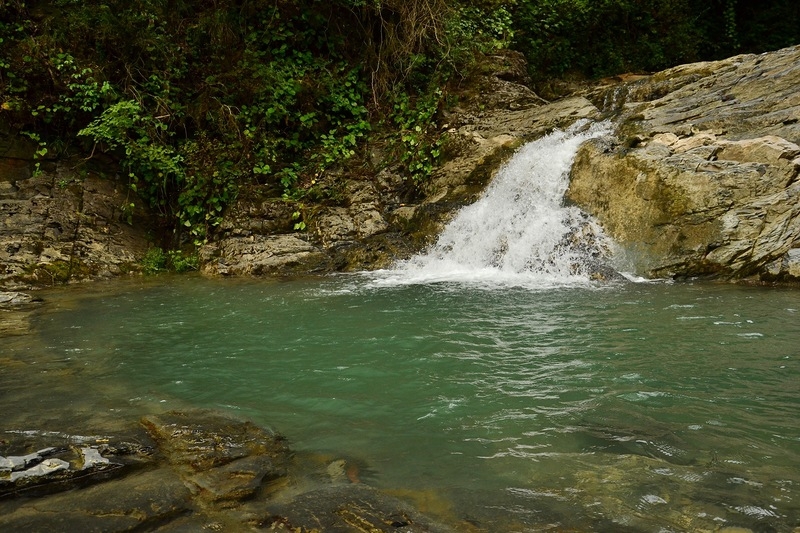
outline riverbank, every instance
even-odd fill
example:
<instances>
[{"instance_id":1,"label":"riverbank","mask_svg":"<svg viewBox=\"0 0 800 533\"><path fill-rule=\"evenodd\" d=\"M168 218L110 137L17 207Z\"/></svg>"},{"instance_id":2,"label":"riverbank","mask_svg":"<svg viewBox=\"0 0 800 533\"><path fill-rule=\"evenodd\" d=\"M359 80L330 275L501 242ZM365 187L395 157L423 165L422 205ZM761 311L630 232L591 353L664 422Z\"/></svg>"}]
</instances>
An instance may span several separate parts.
<instances>
[{"instance_id":1,"label":"riverbank","mask_svg":"<svg viewBox=\"0 0 800 533\"><path fill-rule=\"evenodd\" d=\"M444 131L442 162L427 181L413 186L399 166L386 166L388 145L376 139L348 165L331 169L316 186L326 192L326 201L280 199L269 186L244 186L194 260L159 249L157 237L164 224L107 165L78 166L72 161L34 162L34 144L6 129L0 132L5 155L0 161L0 264L0 288L16 290L110 277L163 268L167 260L212 276L277 276L379 269L432 245L444 225L461 208L474 202L510 155L526 141L581 120L613 119L614 132L583 147L572 173L567 198L593 216L616 241L629 270L644 277L706 278L763 283L795 283L799 280L800 218L796 203L800 142L797 82L800 47L757 55L739 56L723 61L685 65L649 76L630 76L604 80L590 87L575 87L572 96L547 103L526 87L525 63L520 56L509 52L490 57L478 77L465 81L457 106L443 112L435 124Z\"/></svg>"}]
</instances>

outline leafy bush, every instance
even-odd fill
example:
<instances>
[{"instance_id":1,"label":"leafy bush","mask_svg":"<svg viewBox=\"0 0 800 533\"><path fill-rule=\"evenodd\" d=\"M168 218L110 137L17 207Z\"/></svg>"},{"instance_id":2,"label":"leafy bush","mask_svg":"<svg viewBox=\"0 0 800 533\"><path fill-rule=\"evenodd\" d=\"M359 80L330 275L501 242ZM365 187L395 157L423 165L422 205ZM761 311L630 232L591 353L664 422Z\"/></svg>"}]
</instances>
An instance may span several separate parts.
<instances>
[{"instance_id":1,"label":"leafy bush","mask_svg":"<svg viewBox=\"0 0 800 533\"><path fill-rule=\"evenodd\" d=\"M398 148L396 156L413 184L426 180L442 149L434 119L445 101L448 82L466 73L475 56L513 45L527 55L534 78L576 72L589 77L629 70L653 70L692 59L773 48L800 41L800 4L792 0L770 0L756 4L735 0L299 0L12 0L0 3L0 107L5 121L34 140L40 157L107 152L120 162L121 175L144 200L159 210L174 229L171 247L203 242L214 230L241 187L258 184L291 201L321 199L314 186L325 173L356 155L368 137L381 127L389 130Z\"/></svg>"}]
</instances>

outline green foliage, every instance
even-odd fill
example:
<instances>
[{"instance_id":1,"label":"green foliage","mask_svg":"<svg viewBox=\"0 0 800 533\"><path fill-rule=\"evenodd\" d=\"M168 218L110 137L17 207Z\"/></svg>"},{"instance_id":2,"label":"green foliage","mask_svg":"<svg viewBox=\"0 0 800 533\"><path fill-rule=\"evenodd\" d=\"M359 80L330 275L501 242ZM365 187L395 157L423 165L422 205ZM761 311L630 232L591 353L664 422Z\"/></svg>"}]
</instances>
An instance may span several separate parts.
<instances>
[{"instance_id":1,"label":"green foliage","mask_svg":"<svg viewBox=\"0 0 800 533\"><path fill-rule=\"evenodd\" d=\"M304 205L300 204L297 210L293 212L291 218L293 222L293 229L296 231L305 231L307 227L304 220L303 209Z\"/></svg>"},{"instance_id":2,"label":"green foliage","mask_svg":"<svg viewBox=\"0 0 800 533\"><path fill-rule=\"evenodd\" d=\"M32 132L24 131L20 134L27 137L37 144L34 153L34 158L35 164L33 174L34 177L41 175L41 159L45 157L48 153L47 143L41 139L38 133Z\"/></svg>"},{"instance_id":3,"label":"green foliage","mask_svg":"<svg viewBox=\"0 0 800 533\"><path fill-rule=\"evenodd\" d=\"M443 97L442 89L436 88L426 95L419 98L413 103L407 93L401 93L395 96L392 116L392 120L398 131L397 136L400 149L400 161L404 166L407 173L417 185L428 179L441 154L441 139L434 118Z\"/></svg>"},{"instance_id":4,"label":"green foliage","mask_svg":"<svg viewBox=\"0 0 800 533\"><path fill-rule=\"evenodd\" d=\"M490 53L496 50L508 47L513 41L515 31L512 9L516 2L490 1L486 2L471 2L458 4L456 15L449 20L448 32L460 46L469 46L471 50L475 50L482 53Z\"/></svg>"},{"instance_id":5,"label":"green foliage","mask_svg":"<svg viewBox=\"0 0 800 533\"><path fill-rule=\"evenodd\" d=\"M179 250L171 250L167 253L168 259L167 264L171 270L177 273L181 273L198 270L199 266L199 259L197 255L193 253L189 254L186 254Z\"/></svg>"},{"instance_id":6,"label":"green foliage","mask_svg":"<svg viewBox=\"0 0 800 533\"><path fill-rule=\"evenodd\" d=\"M144 201L157 208L173 231L171 246L204 242L219 224L241 188L256 184L289 201L318 201L323 197L316 188L328 172L355 158L377 126L392 130L397 159L415 185L426 181L440 157L441 141L435 117L443 105L447 83L456 83L478 56L512 45L526 54L535 78L574 72L593 77L628 70L653 70L686 60L780 47L800 41L800 3L790 0L770 0L756 5L738 0L252 0L191 1L187 0L13 0L0 3L0 108L5 122L37 143L37 158L106 153L120 162L120 171L135 193L123 208L131 223L134 202ZM301 215L292 224L306 224Z\"/></svg>"},{"instance_id":7,"label":"green foliage","mask_svg":"<svg viewBox=\"0 0 800 533\"><path fill-rule=\"evenodd\" d=\"M147 250L140 262L143 272L147 274L154 274L166 270L167 260L167 256L163 250L158 247L154 247Z\"/></svg>"},{"instance_id":8,"label":"green foliage","mask_svg":"<svg viewBox=\"0 0 800 533\"><path fill-rule=\"evenodd\" d=\"M686 57L694 55L696 51L697 36L692 25L692 17L687 0L607 0L600 2L589 2L584 0L521 1L514 13L517 28L516 44L527 56L532 70L539 74L562 74L569 71L579 71L590 76L606 75L632 70L655 70L675 63Z\"/></svg>"},{"instance_id":9,"label":"green foliage","mask_svg":"<svg viewBox=\"0 0 800 533\"><path fill-rule=\"evenodd\" d=\"M197 270L199 266L199 260L197 254L186 254L179 250L170 250L165 252L161 247L151 247L145 254L140 262L143 272L147 274L154 274L169 271L180 273Z\"/></svg>"}]
</instances>

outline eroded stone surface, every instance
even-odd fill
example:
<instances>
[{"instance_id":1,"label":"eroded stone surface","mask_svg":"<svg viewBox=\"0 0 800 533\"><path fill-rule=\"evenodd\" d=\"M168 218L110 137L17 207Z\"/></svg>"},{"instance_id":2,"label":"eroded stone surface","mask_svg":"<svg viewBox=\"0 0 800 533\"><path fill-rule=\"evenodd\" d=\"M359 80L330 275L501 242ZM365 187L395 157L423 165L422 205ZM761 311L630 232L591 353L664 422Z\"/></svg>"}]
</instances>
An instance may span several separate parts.
<instances>
[{"instance_id":1,"label":"eroded stone surface","mask_svg":"<svg viewBox=\"0 0 800 533\"><path fill-rule=\"evenodd\" d=\"M248 422L214 411L193 409L146 416L141 422L154 441L155 447L143 447L110 437L77 437L42 431L25 431L21 440L1 440L2 446L17 450L50 439L73 441L72 446L52 446L21 454L8 454L0 459L0 488L10 486L10 477L20 475L14 490L0 493L0 531L156 531L171 532L213 530L224 531L286 530L321 531L452 531L418 512L409 504L362 484L356 463L340 458L309 456L295 457L281 436ZM22 476L38 477L39 490L23 490Z\"/></svg>"},{"instance_id":2,"label":"eroded stone surface","mask_svg":"<svg viewBox=\"0 0 800 533\"><path fill-rule=\"evenodd\" d=\"M404 502L360 485L338 485L305 493L285 504L271 505L269 510L273 513L268 522L272 529L280 531L305 531L371 533L392 532L449 532L456 531L449 527L435 522L425 517Z\"/></svg>"},{"instance_id":3,"label":"eroded stone surface","mask_svg":"<svg viewBox=\"0 0 800 533\"><path fill-rule=\"evenodd\" d=\"M0 182L0 287L14 290L31 286L52 285L71 281L118 275L133 269L148 247L147 232L151 229L150 216L120 181L104 178L95 173L80 174L71 162L47 163L45 170L36 176L30 172L5 175ZM33 168L32 160L14 160ZM128 224L129 218L137 224Z\"/></svg>"},{"instance_id":4,"label":"eroded stone surface","mask_svg":"<svg viewBox=\"0 0 800 533\"><path fill-rule=\"evenodd\" d=\"M593 95L621 113L616 137L586 142L576 157L568 198L599 219L608 232L625 248L636 270L654 277L715 276L727 278L755 277L765 280L797 280L795 256L800 245L800 145L800 46L766 54L738 56L724 61L685 65Z\"/></svg>"}]
</instances>

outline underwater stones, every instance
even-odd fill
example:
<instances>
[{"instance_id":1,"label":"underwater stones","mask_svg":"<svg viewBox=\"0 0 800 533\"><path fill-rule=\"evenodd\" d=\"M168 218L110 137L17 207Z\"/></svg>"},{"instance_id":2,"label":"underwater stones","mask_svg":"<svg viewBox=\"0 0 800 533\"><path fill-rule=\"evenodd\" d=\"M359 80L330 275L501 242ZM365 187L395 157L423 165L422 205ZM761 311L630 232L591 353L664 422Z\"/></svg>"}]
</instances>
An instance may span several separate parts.
<instances>
[{"instance_id":1,"label":"underwater stones","mask_svg":"<svg viewBox=\"0 0 800 533\"><path fill-rule=\"evenodd\" d=\"M132 475L76 491L70 491L31 501L25 505L13 508L7 504L0 504L0 529L6 531L37 531L60 532L93 531L116 532L136 530L153 530L161 523L167 522L190 511L190 493L175 474L168 470L159 469Z\"/></svg>"},{"instance_id":2,"label":"underwater stones","mask_svg":"<svg viewBox=\"0 0 800 533\"><path fill-rule=\"evenodd\" d=\"M58 441L58 446L37 446L27 453L7 454L0 459L0 531L42 531L71 533L75 531L152 531L167 532L281 530L364 532L451 532L450 528L425 517L407 503L361 483L354 461L293 454L281 436L254 424L216 411L192 409L145 416L140 422L149 435L139 432L133 440L106 437L84 437L44 431L14 431L0 441L4 450L29 448L43 440ZM37 479L25 485L27 479Z\"/></svg>"},{"instance_id":3,"label":"underwater stones","mask_svg":"<svg viewBox=\"0 0 800 533\"><path fill-rule=\"evenodd\" d=\"M365 486L353 484L349 485L335 485L301 494L287 503L268 506L272 515L266 524L274 529L293 531L330 531L374 533L389 532L415 532L448 533L455 530L426 518L404 502Z\"/></svg>"},{"instance_id":4,"label":"underwater stones","mask_svg":"<svg viewBox=\"0 0 800 533\"><path fill-rule=\"evenodd\" d=\"M8 291L0 291L0 337L15 335L26 335L30 330L30 319L36 307L42 300L28 293Z\"/></svg>"},{"instance_id":5,"label":"underwater stones","mask_svg":"<svg viewBox=\"0 0 800 533\"><path fill-rule=\"evenodd\" d=\"M271 458L261 455L241 458L224 465L196 473L186 478L187 485L193 493L197 494L206 501L225 505L229 502L241 501L251 497L259 490L264 482L284 476L287 471L277 467Z\"/></svg>"},{"instance_id":6,"label":"underwater stones","mask_svg":"<svg viewBox=\"0 0 800 533\"><path fill-rule=\"evenodd\" d=\"M206 504L230 508L237 502L252 497L266 481L286 476L286 464L290 458L290 453L282 438L251 423L224 416L213 412L199 410L184 412L173 412L145 417L142 422L152 436L159 444L167 462L174 467L189 490Z\"/></svg>"},{"instance_id":7,"label":"underwater stones","mask_svg":"<svg viewBox=\"0 0 800 533\"><path fill-rule=\"evenodd\" d=\"M187 410L185 411L171 411L163 414L146 416L142 420L142 424L159 445L171 464L185 466L197 471L226 464L234 460L249 456L260 455L273 457L277 459L287 459L290 454L283 438L252 423L223 415L217 412L204 410Z\"/></svg>"}]
</instances>

